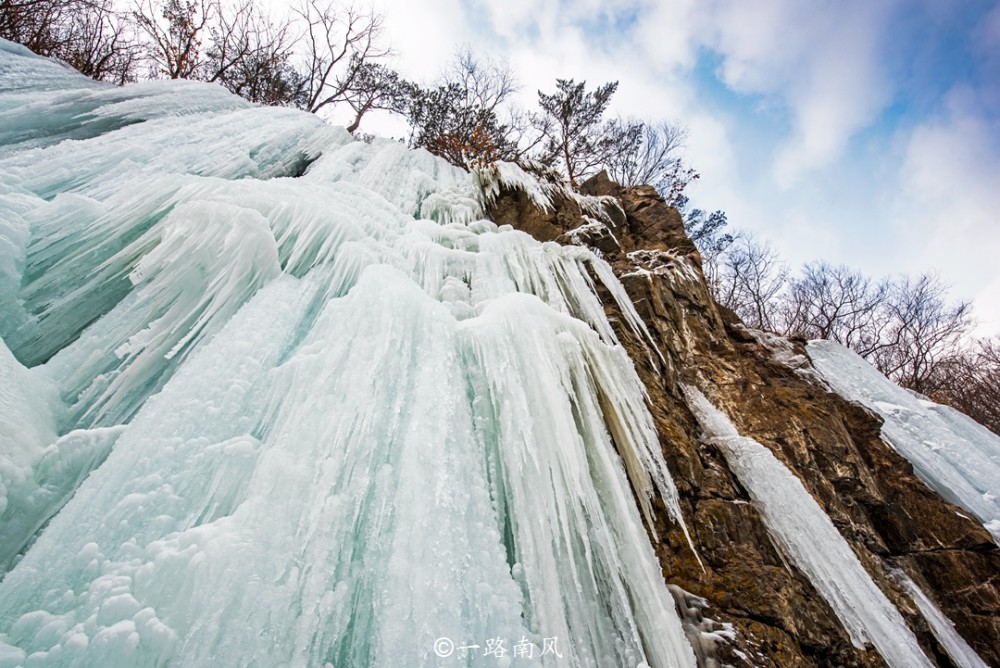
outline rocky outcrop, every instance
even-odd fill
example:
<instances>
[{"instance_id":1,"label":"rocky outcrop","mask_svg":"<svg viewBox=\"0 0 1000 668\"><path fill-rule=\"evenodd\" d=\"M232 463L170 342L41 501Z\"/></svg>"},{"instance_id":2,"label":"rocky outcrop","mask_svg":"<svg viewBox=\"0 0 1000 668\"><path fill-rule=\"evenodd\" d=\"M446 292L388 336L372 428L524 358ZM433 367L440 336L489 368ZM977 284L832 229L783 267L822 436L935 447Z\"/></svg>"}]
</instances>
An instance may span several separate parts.
<instances>
[{"instance_id":1,"label":"rocky outcrop","mask_svg":"<svg viewBox=\"0 0 1000 668\"><path fill-rule=\"evenodd\" d=\"M938 496L914 475L911 465L880 439L881 418L829 391L812 371L803 344L749 330L713 302L702 274L700 255L685 234L680 216L650 187L622 188L601 174L580 188L602 207L599 225L576 196L555 195L551 209L541 208L517 188L502 188L492 202L490 216L499 224L510 224L542 240L591 245L609 262L624 285L663 357L648 354L648 345L623 324L617 332L645 384L664 453L678 487L698 557L662 507L658 507L657 553L683 613L692 600L709 645L703 661L741 666L884 666L877 651L856 649L835 614L805 576L785 560L772 541L758 511L715 447L704 441L681 391L682 384L696 385L730 417L741 433L762 443L792 471L825 510L880 588L903 614L929 656L941 666L953 665L893 573L906 572L932 599L985 661L1000 666L1000 552L985 529ZM625 323L611 296L603 300L612 322Z\"/></svg>"}]
</instances>

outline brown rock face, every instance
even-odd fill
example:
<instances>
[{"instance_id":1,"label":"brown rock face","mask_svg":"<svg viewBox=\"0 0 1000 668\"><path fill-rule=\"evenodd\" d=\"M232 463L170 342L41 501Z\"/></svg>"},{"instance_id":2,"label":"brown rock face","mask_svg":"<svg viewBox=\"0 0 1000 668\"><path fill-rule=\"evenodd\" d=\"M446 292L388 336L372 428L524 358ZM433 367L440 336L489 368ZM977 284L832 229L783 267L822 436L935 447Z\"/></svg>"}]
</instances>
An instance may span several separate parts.
<instances>
[{"instance_id":1,"label":"brown rock face","mask_svg":"<svg viewBox=\"0 0 1000 668\"><path fill-rule=\"evenodd\" d=\"M837 618L806 577L784 559L774 545L758 512L716 448L700 440L700 430L683 397L681 384L696 385L730 417L741 433L760 442L788 466L825 510L883 592L898 606L930 658L942 666L953 665L910 599L890 575L899 569L909 575L953 622L959 632L989 665L1000 665L1000 551L983 528L936 495L915 476L909 463L880 440L881 419L829 391L813 375L802 343L766 340L717 308L702 277L700 255L685 234L680 215L648 187L624 189L601 175L582 185L584 194L602 196L609 235L586 223L579 201L556 196L553 211L540 211L520 191L502 190L490 210L493 220L528 232L540 240L583 243L597 248L621 280L665 359L662 363L626 326L617 327L618 338L629 352L646 387L663 451L681 495L683 509L701 564L662 506L657 506L660 542L655 545L667 581L679 602L701 599L708 605L698 614L733 626L735 639L715 645L715 660L735 666L884 666L877 650L855 648ZM773 346L783 346L787 355L800 355L799 370L774 360ZM604 302L612 323L626 322L609 296Z\"/></svg>"}]
</instances>

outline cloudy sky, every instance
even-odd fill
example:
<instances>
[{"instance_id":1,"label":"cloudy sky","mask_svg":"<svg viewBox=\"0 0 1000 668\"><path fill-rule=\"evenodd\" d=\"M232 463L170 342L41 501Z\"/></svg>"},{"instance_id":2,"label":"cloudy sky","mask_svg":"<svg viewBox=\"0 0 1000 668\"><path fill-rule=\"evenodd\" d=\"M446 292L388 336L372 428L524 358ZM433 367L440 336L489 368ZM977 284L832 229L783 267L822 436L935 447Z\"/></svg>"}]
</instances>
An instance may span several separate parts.
<instances>
[{"instance_id":1,"label":"cloudy sky","mask_svg":"<svg viewBox=\"0 0 1000 668\"><path fill-rule=\"evenodd\" d=\"M527 106L534 104L537 89L553 90L556 77L599 83L620 81L613 111L648 119L677 121L688 127L687 159L703 176L690 191L694 207L726 210L731 225L749 230L775 247L791 266L818 259L847 264L872 275L936 271L952 287L952 297L974 300L982 335L1000 331L1000 0L376 0L385 17L387 38L397 53L396 66L411 79L432 80L456 49L465 45L482 54L507 59L518 74Z\"/></svg>"}]
</instances>

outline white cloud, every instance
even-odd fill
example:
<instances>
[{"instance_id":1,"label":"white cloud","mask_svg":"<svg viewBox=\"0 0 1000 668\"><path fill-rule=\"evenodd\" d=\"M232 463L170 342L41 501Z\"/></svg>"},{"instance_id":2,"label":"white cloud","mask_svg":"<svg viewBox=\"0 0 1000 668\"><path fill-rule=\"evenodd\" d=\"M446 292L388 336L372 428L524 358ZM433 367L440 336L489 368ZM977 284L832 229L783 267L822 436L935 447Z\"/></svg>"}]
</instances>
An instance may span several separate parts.
<instances>
[{"instance_id":1,"label":"white cloud","mask_svg":"<svg viewBox=\"0 0 1000 668\"><path fill-rule=\"evenodd\" d=\"M431 79L437 74L457 48L469 41L470 29L464 1L458 0L375 0L375 9L383 14L386 40L398 55L396 64L405 76L418 79Z\"/></svg>"},{"instance_id":2,"label":"white cloud","mask_svg":"<svg viewBox=\"0 0 1000 668\"><path fill-rule=\"evenodd\" d=\"M716 27L710 46L722 55L721 77L734 91L768 96L780 100L788 110L791 122L791 135L778 152L774 167L774 176L779 186L788 188L799 179L803 172L827 165L839 156L849 138L874 120L889 98L888 83L882 68L879 50L884 33L889 30L891 2L859 1L804 3L794 0L771 0L749 3L738 0L725 0L720 3L713 23Z\"/></svg>"},{"instance_id":3,"label":"white cloud","mask_svg":"<svg viewBox=\"0 0 1000 668\"><path fill-rule=\"evenodd\" d=\"M719 73L727 85L735 91L746 93L774 93L782 91L797 78L796 74L803 64L801 58L810 43L810 26L817 19L807 4L784 0L765 0L753 3L724 0L715 5L711 31L705 36L707 44L725 57Z\"/></svg>"},{"instance_id":4,"label":"white cloud","mask_svg":"<svg viewBox=\"0 0 1000 668\"><path fill-rule=\"evenodd\" d=\"M523 83L522 103L532 107L537 89L552 90L556 76L586 80L592 85L619 79L613 110L651 119L679 119L689 126L688 154L704 177L690 189L695 206L726 209L733 225L750 228L771 241L793 265L813 258L850 263L873 275L896 271L922 272L935 266L954 287L955 297L977 298L979 313L1000 330L1000 285L991 251L1000 248L999 208L1000 133L983 109L996 105L998 89L953 93L946 110L905 137L896 163L891 155L841 160L851 138L871 125L894 94L885 66L887 51L894 48L894 11L922 11L924 20L954 17L955 5L944 0L924 0L904 7L899 0L819 0L805 4L798 0L491 0L382 0L388 37L401 56L398 64L405 75L426 81L434 77L459 45L468 44L481 54L508 58ZM694 68L706 48L719 55L719 79L737 93L749 95L747 108L708 112L698 96ZM783 137L749 142L737 134L761 107L786 113L789 124ZM979 26L973 36L983 62L999 65L1000 5ZM870 173L871 190L847 192L845 175L858 168ZM619 36L600 29L633 11L638 19ZM894 238L886 220L902 228Z\"/></svg>"},{"instance_id":5,"label":"white cloud","mask_svg":"<svg viewBox=\"0 0 1000 668\"><path fill-rule=\"evenodd\" d=\"M497 35L507 39L512 39L523 33L527 28L545 17L551 16L554 8L558 4L550 0L511 0L501 3L488 0L477 0L472 5L473 11L484 12Z\"/></svg>"},{"instance_id":6,"label":"white cloud","mask_svg":"<svg viewBox=\"0 0 1000 668\"><path fill-rule=\"evenodd\" d=\"M695 66L698 46L711 29L710 14L705 9L704 0L675 0L671 2L655 2L645 8L645 13L636 26L635 38L645 56L645 60L648 64L665 70L676 68L689 70Z\"/></svg>"},{"instance_id":7,"label":"white cloud","mask_svg":"<svg viewBox=\"0 0 1000 668\"><path fill-rule=\"evenodd\" d=\"M1000 251L1000 123L983 108L977 91L958 87L947 96L945 108L940 118L917 127L909 137L894 225L914 245L913 268L933 266L954 286L955 298L973 298L985 333L1000 333L1000 281L997 277L998 255Z\"/></svg>"}]
</instances>

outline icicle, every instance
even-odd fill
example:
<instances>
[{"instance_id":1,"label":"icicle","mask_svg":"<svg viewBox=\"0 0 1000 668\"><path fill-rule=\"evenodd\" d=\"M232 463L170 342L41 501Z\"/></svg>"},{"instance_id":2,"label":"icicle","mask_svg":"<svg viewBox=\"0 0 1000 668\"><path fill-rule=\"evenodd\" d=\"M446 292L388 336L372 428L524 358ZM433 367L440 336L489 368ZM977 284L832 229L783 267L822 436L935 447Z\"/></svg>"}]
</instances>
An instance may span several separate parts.
<instances>
[{"instance_id":1,"label":"icicle","mask_svg":"<svg viewBox=\"0 0 1000 668\"><path fill-rule=\"evenodd\" d=\"M957 632L953 624L904 571L893 571L893 575L910 595L934 634L956 666L960 668L988 668L988 666Z\"/></svg>"},{"instance_id":2,"label":"icicle","mask_svg":"<svg viewBox=\"0 0 1000 668\"><path fill-rule=\"evenodd\" d=\"M698 388L687 386L684 390L689 406L705 433L706 439L719 446L730 468L757 506L772 537L797 568L806 575L840 620L855 646L862 649L870 641L892 668L909 668L932 665L900 613L877 586L827 515L794 474L764 446L750 438L741 437L727 416L711 404Z\"/></svg>"},{"instance_id":3,"label":"icicle","mask_svg":"<svg viewBox=\"0 0 1000 668\"><path fill-rule=\"evenodd\" d=\"M49 493L61 494L56 485L48 484L40 472L49 450L48 446L55 441L62 410L55 385L20 364L0 339L0 455L0 578L14 558L30 539L37 528L50 513Z\"/></svg>"},{"instance_id":4,"label":"icicle","mask_svg":"<svg viewBox=\"0 0 1000 668\"><path fill-rule=\"evenodd\" d=\"M636 311L635 307L624 288L614 275L610 266L600 258L592 257L590 261L590 265L603 285L609 290L633 331L640 339L644 339L648 345L657 355L661 363L664 367L668 366L666 359L649 332L643 321ZM651 366L655 366L651 358L650 359Z\"/></svg>"},{"instance_id":5,"label":"icicle","mask_svg":"<svg viewBox=\"0 0 1000 668\"><path fill-rule=\"evenodd\" d=\"M218 329L258 288L279 274L276 248L266 220L250 210L204 202L190 202L177 206L155 230L160 241L136 265L129 276L136 289L106 316L86 330L81 338L55 356L47 365L48 372L62 381L63 390L81 425L114 424L129 417L175 366L173 358L197 341ZM103 354L94 354L103 347Z\"/></svg>"}]
</instances>

